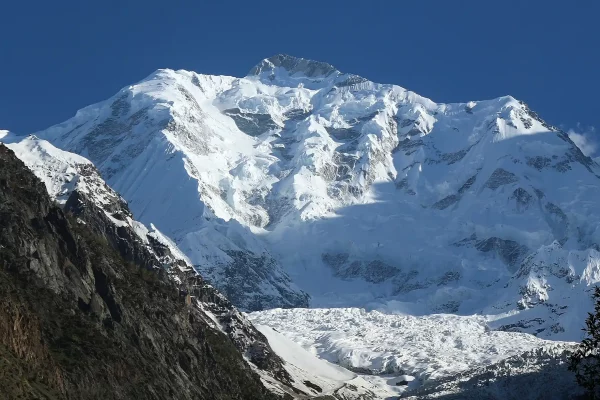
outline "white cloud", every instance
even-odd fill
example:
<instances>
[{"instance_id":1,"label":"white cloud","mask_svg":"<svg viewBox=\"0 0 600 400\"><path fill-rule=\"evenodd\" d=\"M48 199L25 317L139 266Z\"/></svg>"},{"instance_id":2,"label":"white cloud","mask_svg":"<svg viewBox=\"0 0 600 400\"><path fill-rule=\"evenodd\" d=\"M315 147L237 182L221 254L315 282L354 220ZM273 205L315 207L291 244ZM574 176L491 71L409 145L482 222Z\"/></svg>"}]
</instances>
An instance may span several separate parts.
<instances>
[{"instance_id":1,"label":"white cloud","mask_svg":"<svg viewBox=\"0 0 600 400\"><path fill-rule=\"evenodd\" d=\"M598 149L598 139L596 136L594 127L590 127L584 128L578 123L576 129L569 129L567 132L570 138L580 149L586 156L595 156Z\"/></svg>"}]
</instances>

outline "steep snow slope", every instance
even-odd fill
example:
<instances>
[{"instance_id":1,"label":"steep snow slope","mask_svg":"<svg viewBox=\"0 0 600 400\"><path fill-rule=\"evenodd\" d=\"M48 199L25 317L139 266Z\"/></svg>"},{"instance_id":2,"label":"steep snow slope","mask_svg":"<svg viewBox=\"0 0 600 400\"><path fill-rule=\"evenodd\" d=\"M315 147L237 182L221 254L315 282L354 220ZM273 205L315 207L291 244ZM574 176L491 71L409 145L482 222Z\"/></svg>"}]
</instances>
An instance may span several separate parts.
<instances>
[{"instance_id":1,"label":"steep snow slope","mask_svg":"<svg viewBox=\"0 0 600 400\"><path fill-rule=\"evenodd\" d=\"M232 78L206 77L205 88L199 87L198 75L186 72L158 71L144 81L124 89L113 98L79 111L74 119L39 134L61 148L83 155L93 161L109 184L125 197L141 222L159 224L167 235L173 238L204 276L212 280L237 306L252 310L279 306L286 307L307 305L307 296L296 287L269 253L263 242L255 237L247 226L232 221L228 223L219 218L227 215L218 207L227 208L219 187L222 175L243 161L242 157L252 158L261 154L253 147L253 140L237 129L229 117L220 114L207 100L213 91L227 88Z\"/></svg>"},{"instance_id":2,"label":"steep snow slope","mask_svg":"<svg viewBox=\"0 0 600 400\"><path fill-rule=\"evenodd\" d=\"M456 104L439 104L397 86L374 83L355 75L342 73L329 64L280 55L262 61L244 78L202 75L186 71L159 70L141 82L125 88L110 99L80 110L74 118L37 134L60 147L90 158L113 187L122 193L142 222L154 222L173 238L198 269L238 305L248 310L307 305L303 290L311 295L312 306L359 306L391 312L486 314L497 329L531 332L543 337L577 340L589 300L586 290L598 281L599 166L580 151L565 133L548 125L524 104L509 96L491 100Z\"/></svg>"}]
</instances>

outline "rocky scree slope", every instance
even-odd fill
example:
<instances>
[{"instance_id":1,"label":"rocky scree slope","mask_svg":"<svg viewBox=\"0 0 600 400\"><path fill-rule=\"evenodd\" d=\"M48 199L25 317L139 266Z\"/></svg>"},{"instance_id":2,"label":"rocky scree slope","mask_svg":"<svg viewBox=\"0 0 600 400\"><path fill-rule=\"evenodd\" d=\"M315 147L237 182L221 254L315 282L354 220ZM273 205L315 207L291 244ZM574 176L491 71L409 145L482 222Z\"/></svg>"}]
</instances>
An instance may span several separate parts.
<instances>
[{"instance_id":1,"label":"rocky scree slope","mask_svg":"<svg viewBox=\"0 0 600 400\"><path fill-rule=\"evenodd\" d=\"M221 330L210 315L189 304L190 299L162 268L154 272L148 265L154 257L140 248L128 253L110 242L115 239L106 228L109 224L100 223L103 211L93 208L93 202L76 202L80 206L84 204L87 211L75 217L68 209L66 214L50 199L43 184L6 146L0 144L0 286L1 290L0 351L3 355L0 370L1 387L8 398L70 398L93 399L99 398L190 399L268 398L272 397L232 342ZM196 295L210 297L200 289ZM90 228L95 223L103 229Z\"/></svg>"},{"instance_id":2,"label":"rocky scree slope","mask_svg":"<svg viewBox=\"0 0 600 400\"><path fill-rule=\"evenodd\" d=\"M88 157L112 186L121 192L142 222L156 222L178 245L195 267L235 304L246 310L306 306L310 294L312 307L362 307L394 311L397 304L410 314L452 313L489 315L493 329L522 331L556 339L577 340L589 302L587 290L600 280L599 166L581 152L565 133L545 122L525 104L509 96L490 100L448 104L436 103L396 85L380 84L340 71L328 64L279 54L262 61L244 78L204 75L186 71L159 70L107 100L78 111L72 119L37 134L59 147Z\"/></svg>"}]
</instances>

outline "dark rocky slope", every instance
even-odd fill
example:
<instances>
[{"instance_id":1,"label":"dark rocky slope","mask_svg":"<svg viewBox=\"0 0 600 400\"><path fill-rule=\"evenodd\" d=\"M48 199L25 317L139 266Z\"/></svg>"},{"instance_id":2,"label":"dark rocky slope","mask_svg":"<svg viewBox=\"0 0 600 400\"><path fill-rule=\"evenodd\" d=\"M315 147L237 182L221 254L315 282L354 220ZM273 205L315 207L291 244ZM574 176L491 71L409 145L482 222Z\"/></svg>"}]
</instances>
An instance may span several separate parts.
<instances>
[{"instance_id":1,"label":"dark rocky slope","mask_svg":"<svg viewBox=\"0 0 600 400\"><path fill-rule=\"evenodd\" d=\"M234 344L235 332L225 336L199 307L194 306L192 294L224 300L215 292L207 292L199 277L192 279L193 284L175 285L164 269L153 268L149 258L127 238L117 247L117 237L85 221L90 221L63 211L52 203L43 185L8 148L0 144L0 398L66 399L266 399L274 397L264 387ZM246 341L239 346L276 371L280 362L264 344ZM235 318L233 310L226 312L224 320ZM86 212L98 216L89 204Z\"/></svg>"}]
</instances>

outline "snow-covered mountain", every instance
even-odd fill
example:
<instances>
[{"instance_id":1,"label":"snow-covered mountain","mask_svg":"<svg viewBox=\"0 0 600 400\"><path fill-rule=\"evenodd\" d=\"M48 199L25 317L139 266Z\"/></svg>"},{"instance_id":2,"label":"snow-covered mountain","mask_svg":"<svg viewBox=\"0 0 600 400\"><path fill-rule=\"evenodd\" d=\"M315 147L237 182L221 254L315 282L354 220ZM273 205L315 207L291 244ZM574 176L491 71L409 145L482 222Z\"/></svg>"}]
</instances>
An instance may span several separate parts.
<instances>
[{"instance_id":1,"label":"snow-covered mountain","mask_svg":"<svg viewBox=\"0 0 600 400\"><path fill-rule=\"evenodd\" d=\"M358 307L419 315L435 313L483 314L493 328L528 332L559 339L578 339L586 310L590 305L587 289L599 281L600 167L578 149L565 133L547 124L523 103L511 97L442 105L395 85L380 84L340 71L326 63L280 55L262 61L244 78L203 75L186 71L160 70L103 102L81 109L72 119L35 134L57 146L89 158L112 187L122 194L142 223L153 223L174 240L199 271L237 305L247 310L309 305L323 307Z\"/></svg>"}]
</instances>

